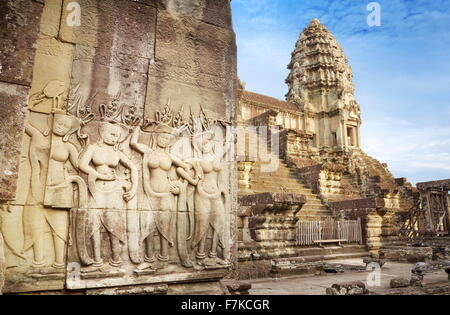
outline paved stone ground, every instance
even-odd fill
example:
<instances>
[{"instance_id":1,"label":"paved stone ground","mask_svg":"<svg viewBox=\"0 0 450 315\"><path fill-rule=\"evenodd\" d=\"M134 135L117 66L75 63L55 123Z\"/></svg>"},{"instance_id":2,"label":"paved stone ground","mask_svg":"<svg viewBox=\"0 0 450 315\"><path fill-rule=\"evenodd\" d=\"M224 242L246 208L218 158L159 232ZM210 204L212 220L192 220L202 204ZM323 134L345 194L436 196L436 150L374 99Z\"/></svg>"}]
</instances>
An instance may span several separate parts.
<instances>
[{"instance_id":1,"label":"paved stone ground","mask_svg":"<svg viewBox=\"0 0 450 315\"><path fill-rule=\"evenodd\" d=\"M381 286L368 286L367 279L370 273L366 271L345 271L344 273L332 274L327 274L319 276L293 276L276 279L269 278L253 280L245 280L252 284L251 295L324 295L327 287L331 287L332 284L353 281L363 281L371 293L380 294L385 294L390 288L390 280L397 277L410 277L412 264L406 263L401 263L387 262L381 270L380 282ZM431 285L439 283L448 283L447 275L443 270L442 272L425 275L424 285ZM344 260L336 260L326 261L329 263L334 263L358 266L365 266L361 259L348 259Z\"/></svg>"}]
</instances>

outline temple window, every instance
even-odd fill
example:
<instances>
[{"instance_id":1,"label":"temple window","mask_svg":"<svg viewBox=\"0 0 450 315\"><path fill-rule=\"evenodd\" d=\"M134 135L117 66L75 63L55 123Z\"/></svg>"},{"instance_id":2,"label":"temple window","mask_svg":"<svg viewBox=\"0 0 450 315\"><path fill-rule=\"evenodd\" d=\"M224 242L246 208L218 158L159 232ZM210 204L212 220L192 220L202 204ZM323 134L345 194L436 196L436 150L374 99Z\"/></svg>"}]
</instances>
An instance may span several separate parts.
<instances>
[{"instance_id":1,"label":"temple window","mask_svg":"<svg viewBox=\"0 0 450 315\"><path fill-rule=\"evenodd\" d=\"M334 146L338 145L337 144L337 133L335 132L330 133L332 134L331 141L332 141L331 145Z\"/></svg>"},{"instance_id":2,"label":"temple window","mask_svg":"<svg viewBox=\"0 0 450 315\"><path fill-rule=\"evenodd\" d=\"M356 146L356 136L355 127L351 126L347 126L347 145L350 146Z\"/></svg>"}]
</instances>

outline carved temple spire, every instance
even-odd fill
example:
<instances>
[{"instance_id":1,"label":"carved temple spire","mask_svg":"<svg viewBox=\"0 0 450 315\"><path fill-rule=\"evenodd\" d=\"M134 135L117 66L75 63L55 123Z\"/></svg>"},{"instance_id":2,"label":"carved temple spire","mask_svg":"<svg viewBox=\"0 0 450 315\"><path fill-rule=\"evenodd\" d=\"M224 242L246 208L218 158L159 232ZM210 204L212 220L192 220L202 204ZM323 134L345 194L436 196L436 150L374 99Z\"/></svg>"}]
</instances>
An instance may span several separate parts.
<instances>
[{"instance_id":1,"label":"carved temple spire","mask_svg":"<svg viewBox=\"0 0 450 315\"><path fill-rule=\"evenodd\" d=\"M315 18L309 24L302 32L296 44L295 49L292 54L292 59L288 67L291 71L286 81L290 90L286 96L288 101L294 103L303 111L316 113L325 112L331 112L337 109L345 109L348 114L352 111L352 116L359 121L359 107L354 98L354 86L352 80L352 70L342 48L330 31Z\"/></svg>"}]
</instances>

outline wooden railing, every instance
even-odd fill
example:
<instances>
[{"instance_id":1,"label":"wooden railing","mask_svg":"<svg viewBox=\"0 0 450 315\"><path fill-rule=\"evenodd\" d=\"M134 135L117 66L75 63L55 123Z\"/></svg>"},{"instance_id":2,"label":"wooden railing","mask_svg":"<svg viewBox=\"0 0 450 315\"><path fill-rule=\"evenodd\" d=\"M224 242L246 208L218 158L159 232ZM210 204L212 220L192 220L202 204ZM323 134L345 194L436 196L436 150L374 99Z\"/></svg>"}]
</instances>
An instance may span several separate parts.
<instances>
[{"instance_id":1,"label":"wooden railing","mask_svg":"<svg viewBox=\"0 0 450 315\"><path fill-rule=\"evenodd\" d=\"M343 242L348 243L357 243L362 244L362 232L360 219L354 220L336 220L332 218L327 218L326 220L320 221L298 221L297 226L296 241L298 246L306 246L328 241L334 241L341 243Z\"/></svg>"}]
</instances>

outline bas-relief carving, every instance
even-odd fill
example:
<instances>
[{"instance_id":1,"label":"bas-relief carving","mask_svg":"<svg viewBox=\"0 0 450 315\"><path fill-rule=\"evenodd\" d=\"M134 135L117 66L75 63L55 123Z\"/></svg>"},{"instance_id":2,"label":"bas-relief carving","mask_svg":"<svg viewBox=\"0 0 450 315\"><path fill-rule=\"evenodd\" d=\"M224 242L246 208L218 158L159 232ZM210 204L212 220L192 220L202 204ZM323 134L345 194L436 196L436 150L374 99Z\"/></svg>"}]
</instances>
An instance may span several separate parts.
<instances>
[{"instance_id":1,"label":"bas-relief carving","mask_svg":"<svg viewBox=\"0 0 450 315\"><path fill-rule=\"evenodd\" d=\"M89 195L87 208L81 211L85 211L85 222L77 220L77 234L83 233L87 235L77 235L79 253L88 250L82 247L89 245L84 243L91 243L93 255L92 259L82 259L82 264L92 266L91 270L83 270L86 272L99 270L104 264L102 256L102 230L106 231L110 242L109 247L111 254L109 261L110 267L120 267L122 263L121 254L123 245L126 241L126 226L124 210L137 208L133 204L137 193L138 177L138 169L119 147L124 142L129 138L129 127L108 119L105 107L101 107L102 119L97 125L99 139L96 143L88 145L80 157L80 170L89 176L87 176ZM125 172L119 169L120 164L126 168ZM80 211L76 215L81 215Z\"/></svg>"},{"instance_id":2,"label":"bas-relief carving","mask_svg":"<svg viewBox=\"0 0 450 315\"><path fill-rule=\"evenodd\" d=\"M37 49L33 72L33 80L30 95L29 109L34 112L38 112L46 114L50 114L54 107L55 102L58 102L61 107L65 102L67 95L70 80L74 47L70 44L61 42L54 38L40 38L37 42Z\"/></svg>"},{"instance_id":3,"label":"bas-relief carving","mask_svg":"<svg viewBox=\"0 0 450 315\"><path fill-rule=\"evenodd\" d=\"M176 116L168 106L161 112L156 112L155 120L142 122L134 106L120 105L116 98L109 105L101 104L95 109L95 96L85 104L82 97L72 95L77 107L75 116L67 113L64 83L51 79L42 90L30 97L30 110L45 99L51 102L51 114L33 113L25 129L27 142L22 183L28 181L28 187L21 194L24 202L14 201L7 207L8 213L1 218L8 218L1 225L9 258L16 257L7 264L13 290L36 290L48 286L44 281L53 281L53 288L62 287L66 263L79 261L81 265L81 280L127 276L131 284L138 277L176 273L195 273L205 269L227 269L225 231L228 226L228 189L220 159L213 149L226 144L215 135L220 128L216 122L207 118L203 110L197 118L192 115L189 123L184 120L181 110ZM188 153L182 158L171 152L173 145L180 140L188 144ZM21 280L27 282L26 289L20 287ZM21 225L19 229L11 227L12 223ZM39 279L32 284L26 278Z\"/></svg>"},{"instance_id":4,"label":"bas-relief carving","mask_svg":"<svg viewBox=\"0 0 450 315\"><path fill-rule=\"evenodd\" d=\"M51 99L50 114L30 113L25 129L25 145L22 153L23 159L18 181L25 184L19 188L17 199L5 206L8 211L1 214L1 230L5 237L8 289L14 291L31 291L41 289L58 289L64 287L64 277L66 262L66 251L69 240L69 210L73 207L85 205L87 192L86 184L77 174L79 150L81 146L79 141L84 137L80 132L81 126L86 122L66 113L64 99L59 97L65 92L65 84L57 80L52 80L47 83L42 91L30 96L29 108L47 99Z\"/></svg>"},{"instance_id":5,"label":"bas-relief carving","mask_svg":"<svg viewBox=\"0 0 450 315\"><path fill-rule=\"evenodd\" d=\"M194 184L198 183L189 174L189 167L177 157L169 152L170 148L174 144L186 125L182 119L174 119L172 111L167 107L162 113L157 112L155 121L145 123L144 128L152 133L151 147L138 142L139 130L135 130L131 143L132 147L143 154L142 167L144 194L140 221L141 227L140 243L145 247L145 255L144 262L138 266L137 270L154 269L162 269L166 267L169 258L168 246L174 247L174 241L170 232L173 215L177 208L175 197L187 188L180 180L184 180ZM160 238L159 252L155 255L153 247L155 231ZM181 179L176 181L170 173L174 166L181 168L184 171L177 171ZM182 264L186 267L193 267L188 257L183 257ZM185 190L179 198L185 198Z\"/></svg>"},{"instance_id":6,"label":"bas-relief carving","mask_svg":"<svg viewBox=\"0 0 450 315\"><path fill-rule=\"evenodd\" d=\"M215 158L213 147L221 144L214 139L216 123L206 117L203 110L200 117L191 116L191 123L186 122L181 111L176 114L167 106L163 111L155 113L155 120L141 122L129 110L117 110L128 114L110 114L113 120L96 122L100 136L98 142L87 146L80 157L79 169L88 176L89 203L86 209L78 209L74 211L76 218L76 246L79 254L73 257L82 263L81 276L83 280L119 277L127 277L129 282L138 281L139 277L175 273L197 272L206 269L217 269L228 268L229 264L225 257L224 233L227 213L225 203L228 199L228 187L224 182L220 158ZM196 153L183 159L171 152L173 145L184 138L189 140L189 150ZM138 163L130 157L130 150L141 155ZM109 266L104 266L103 259L109 257ZM93 129L88 127L88 132L92 133ZM196 120L201 123L195 125Z\"/></svg>"},{"instance_id":7,"label":"bas-relief carving","mask_svg":"<svg viewBox=\"0 0 450 315\"><path fill-rule=\"evenodd\" d=\"M192 163L199 179L194 196L195 217L196 227L192 247L196 248L196 257L199 264L207 266L222 265L228 265L228 261L218 258L217 251L220 246L224 250L225 212L225 204L228 203L228 194L222 172L223 166L214 151L215 147L214 141L216 122L208 119L202 110L200 119L200 123L193 124L192 133L192 143L194 150L194 157ZM206 247L208 232L212 232L212 241L208 250Z\"/></svg>"}]
</instances>

